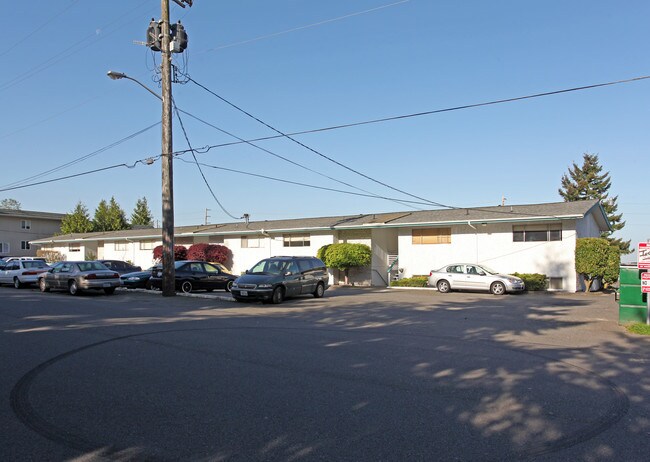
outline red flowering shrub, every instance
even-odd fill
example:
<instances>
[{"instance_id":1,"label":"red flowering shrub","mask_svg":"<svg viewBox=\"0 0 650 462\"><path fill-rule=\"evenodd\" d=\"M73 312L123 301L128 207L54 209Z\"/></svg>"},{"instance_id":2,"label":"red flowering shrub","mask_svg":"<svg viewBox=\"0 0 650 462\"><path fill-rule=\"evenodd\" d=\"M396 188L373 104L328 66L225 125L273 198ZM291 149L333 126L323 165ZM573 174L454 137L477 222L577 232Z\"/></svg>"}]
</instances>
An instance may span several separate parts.
<instances>
[{"instance_id":1,"label":"red flowering shrub","mask_svg":"<svg viewBox=\"0 0 650 462\"><path fill-rule=\"evenodd\" d=\"M226 247L222 245L214 244L201 243L190 246L186 257L191 260L197 260L215 262L225 264L231 257L231 251Z\"/></svg>"},{"instance_id":2,"label":"red flowering shrub","mask_svg":"<svg viewBox=\"0 0 650 462\"><path fill-rule=\"evenodd\" d=\"M174 245L174 261L181 260L187 260L187 248L181 245ZM154 260L158 261L162 261L162 254L163 246L159 245L153 249L153 256Z\"/></svg>"}]
</instances>

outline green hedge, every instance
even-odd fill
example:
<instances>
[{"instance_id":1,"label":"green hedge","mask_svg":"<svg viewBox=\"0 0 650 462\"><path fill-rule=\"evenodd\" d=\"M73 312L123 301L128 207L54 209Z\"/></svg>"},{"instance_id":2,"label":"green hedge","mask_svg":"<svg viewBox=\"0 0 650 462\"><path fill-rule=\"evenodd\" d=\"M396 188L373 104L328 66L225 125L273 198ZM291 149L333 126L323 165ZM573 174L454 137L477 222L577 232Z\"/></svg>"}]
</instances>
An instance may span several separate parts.
<instances>
[{"instance_id":1,"label":"green hedge","mask_svg":"<svg viewBox=\"0 0 650 462\"><path fill-rule=\"evenodd\" d=\"M428 277L424 276L416 276L409 278L404 278L394 281L390 281L390 286L397 287L427 287Z\"/></svg>"},{"instance_id":2,"label":"green hedge","mask_svg":"<svg viewBox=\"0 0 650 462\"><path fill-rule=\"evenodd\" d=\"M546 274L532 273L513 273L513 275L518 277L523 280L528 291L540 291L548 289L548 282Z\"/></svg>"}]
</instances>

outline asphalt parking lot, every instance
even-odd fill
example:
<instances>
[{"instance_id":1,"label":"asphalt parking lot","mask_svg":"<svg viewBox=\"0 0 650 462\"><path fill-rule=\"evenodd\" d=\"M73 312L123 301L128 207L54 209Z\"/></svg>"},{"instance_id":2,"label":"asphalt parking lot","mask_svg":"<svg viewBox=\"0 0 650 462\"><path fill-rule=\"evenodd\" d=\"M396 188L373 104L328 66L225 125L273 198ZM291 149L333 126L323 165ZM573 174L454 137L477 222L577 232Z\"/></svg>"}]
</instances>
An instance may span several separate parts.
<instances>
[{"instance_id":1,"label":"asphalt parking lot","mask_svg":"<svg viewBox=\"0 0 650 462\"><path fill-rule=\"evenodd\" d=\"M627 334L617 323L617 306L612 295L590 294L535 293L498 297L482 294L341 287L329 290L324 298L300 297L278 305L234 303L225 292L189 297L162 298L160 294L122 290L111 296L90 293L78 296L1 287L0 296L1 349L0 388L5 398L0 406L0 457L4 460L275 460L279 461L322 460L647 460L650 430L648 339Z\"/></svg>"}]
</instances>

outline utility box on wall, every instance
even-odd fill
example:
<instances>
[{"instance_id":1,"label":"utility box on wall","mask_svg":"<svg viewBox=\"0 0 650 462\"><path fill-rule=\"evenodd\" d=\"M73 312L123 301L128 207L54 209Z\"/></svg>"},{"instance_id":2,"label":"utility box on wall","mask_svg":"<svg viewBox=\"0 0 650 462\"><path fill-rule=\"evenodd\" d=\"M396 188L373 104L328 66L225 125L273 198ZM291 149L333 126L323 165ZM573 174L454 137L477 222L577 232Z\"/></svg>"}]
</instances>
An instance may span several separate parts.
<instances>
[{"instance_id":1,"label":"utility box on wall","mask_svg":"<svg viewBox=\"0 0 650 462\"><path fill-rule=\"evenodd\" d=\"M645 324L647 316L647 294L642 293L641 286L641 273L647 271L639 269L635 266L620 266L619 281L620 286L619 293L619 323L641 322Z\"/></svg>"}]
</instances>

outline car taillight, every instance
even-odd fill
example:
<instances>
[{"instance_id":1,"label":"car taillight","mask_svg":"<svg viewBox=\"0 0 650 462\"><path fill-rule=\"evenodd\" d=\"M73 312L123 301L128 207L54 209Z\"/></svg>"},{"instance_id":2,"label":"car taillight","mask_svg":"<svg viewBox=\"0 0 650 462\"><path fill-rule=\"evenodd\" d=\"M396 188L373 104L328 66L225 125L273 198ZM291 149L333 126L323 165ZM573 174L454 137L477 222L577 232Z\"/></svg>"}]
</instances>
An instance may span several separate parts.
<instances>
[{"instance_id":1,"label":"car taillight","mask_svg":"<svg viewBox=\"0 0 650 462\"><path fill-rule=\"evenodd\" d=\"M119 273L112 273L114 274L110 277L115 278L120 278L120 277Z\"/></svg>"},{"instance_id":2,"label":"car taillight","mask_svg":"<svg viewBox=\"0 0 650 462\"><path fill-rule=\"evenodd\" d=\"M35 275L39 274L39 272L31 270L32 271L25 271L21 274L24 275Z\"/></svg>"},{"instance_id":3,"label":"car taillight","mask_svg":"<svg viewBox=\"0 0 650 462\"><path fill-rule=\"evenodd\" d=\"M93 273L91 274L86 275L85 274L84 279L97 279L97 275Z\"/></svg>"},{"instance_id":4,"label":"car taillight","mask_svg":"<svg viewBox=\"0 0 650 462\"><path fill-rule=\"evenodd\" d=\"M434 271L430 271L429 276L432 276L433 272Z\"/></svg>"}]
</instances>

